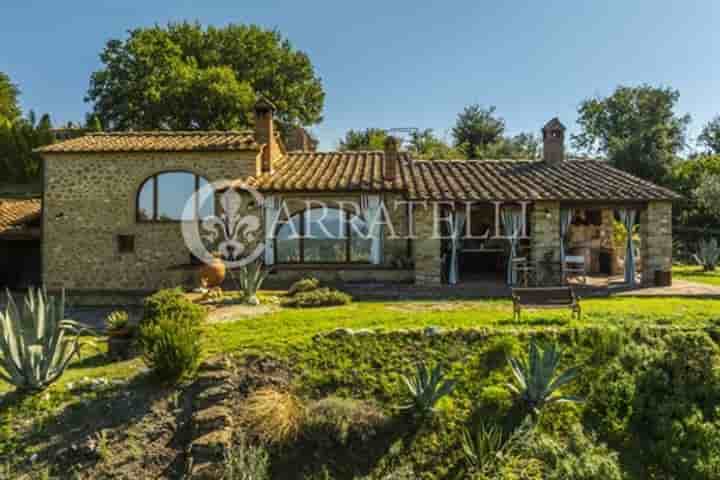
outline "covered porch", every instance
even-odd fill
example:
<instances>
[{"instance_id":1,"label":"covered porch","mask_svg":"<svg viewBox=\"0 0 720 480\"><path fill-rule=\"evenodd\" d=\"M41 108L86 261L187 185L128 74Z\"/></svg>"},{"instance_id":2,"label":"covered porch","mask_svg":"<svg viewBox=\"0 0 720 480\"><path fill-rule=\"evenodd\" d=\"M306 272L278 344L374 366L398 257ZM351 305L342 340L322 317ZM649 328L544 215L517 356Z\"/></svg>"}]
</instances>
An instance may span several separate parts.
<instances>
[{"instance_id":1,"label":"covered porch","mask_svg":"<svg viewBox=\"0 0 720 480\"><path fill-rule=\"evenodd\" d=\"M594 295L654 286L668 286L672 264L671 201L616 202L537 201L533 202L475 203L459 202L449 207L445 219L445 233L436 246L423 238L416 247L416 284L433 283L466 288L477 288L497 296L507 295L513 286L549 286L570 285ZM437 247L441 254L432 258L435 265L428 269L430 257L423 257L423 250ZM500 233L487 235L488 230Z\"/></svg>"}]
</instances>

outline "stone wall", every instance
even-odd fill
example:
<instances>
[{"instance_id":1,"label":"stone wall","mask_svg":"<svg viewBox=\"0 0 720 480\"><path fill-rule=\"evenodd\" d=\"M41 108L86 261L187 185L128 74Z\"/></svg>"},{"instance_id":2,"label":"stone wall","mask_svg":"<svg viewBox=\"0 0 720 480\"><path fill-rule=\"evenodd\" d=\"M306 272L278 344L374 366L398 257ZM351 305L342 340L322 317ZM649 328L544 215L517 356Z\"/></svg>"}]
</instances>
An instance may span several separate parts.
<instances>
[{"instance_id":1,"label":"stone wall","mask_svg":"<svg viewBox=\"0 0 720 480\"><path fill-rule=\"evenodd\" d=\"M256 152L218 152L214 153L181 153L73 154L45 155L43 239L43 282L51 289L59 288L97 290L107 289L128 290L151 290L176 285L192 279L192 269L177 268L190 262L190 254L183 241L180 223L136 223L136 203L138 190L147 178L160 172L180 170L198 174L210 181L243 178L256 172L258 160ZM118 235L134 235L135 249L133 253L118 253Z\"/></svg>"},{"instance_id":2,"label":"stone wall","mask_svg":"<svg viewBox=\"0 0 720 480\"><path fill-rule=\"evenodd\" d=\"M669 271L672 267L672 203L665 201L649 202L646 208L640 213L640 226L642 273L642 285L647 286L655 285L655 271Z\"/></svg>"},{"instance_id":3,"label":"stone wall","mask_svg":"<svg viewBox=\"0 0 720 480\"><path fill-rule=\"evenodd\" d=\"M415 265L415 283L419 285L438 285L442 283L441 241L440 238L433 238L435 233L434 216L432 204L428 204L428 208L423 208L418 204L414 210L414 234L416 239L413 243L413 249Z\"/></svg>"},{"instance_id":4,"label":"stone wall","mask_svg":"<svg viewBox=\"0 0 720 480\"><path fill-rule=\"evenodd\" d=\"M533 207L530 217L531 253L533 261L544 261L549 259L554 262L560 262L560 206L559 202L536 202ZM548 284L560 284L559 271L548 272L543 275L543 283Z\"/></svg>"}]
</instances>

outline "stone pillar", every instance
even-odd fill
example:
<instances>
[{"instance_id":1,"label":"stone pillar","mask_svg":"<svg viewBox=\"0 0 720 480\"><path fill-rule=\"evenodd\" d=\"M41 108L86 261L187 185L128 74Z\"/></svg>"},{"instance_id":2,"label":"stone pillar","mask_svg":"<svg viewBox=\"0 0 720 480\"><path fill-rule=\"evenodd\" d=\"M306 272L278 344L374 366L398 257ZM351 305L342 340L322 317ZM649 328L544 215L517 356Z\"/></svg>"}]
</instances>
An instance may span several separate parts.
<instances>
[{"instance_id":1,"label":"stone pillar","mask_svg":"<svg viewBox=\"0 0 720 480\"><path fill-rule=\"evenodd\" d=\"M651 286L655 285L655 272L672 269L672 203L667 201L650 201L640 215L641 258L642 264L642 286Z\"/></svg>"},{"instance_id":2,"label":"stone pillar","mask_svg":"<svg viewBox=\"0 0 720 480\"><path fill-rule=\"evenodd\" d=\"M541 201L535 203L532 212L530 220L531 250L531 255L534 261L544 262L546 260L551 260L559 263L560 259L560 202ZM553 284L560 284L559 271L551 272L542 272L543 283L548 285Z\"/></svg>"},{"instance_id":3,"label":"stone pillar","mask_svg":"<svg viewBox=\"0 0 720 480\"><path fill-rule=\"evenodd\" d=\"M414 210L414 233L415 237L414 244L415 280L415 285L440 285L442 281L441 270L441 238L434 238L434 225L433 204L428 204L427 208L423 208L418 204Z\"/></svg>"}]
</instances>

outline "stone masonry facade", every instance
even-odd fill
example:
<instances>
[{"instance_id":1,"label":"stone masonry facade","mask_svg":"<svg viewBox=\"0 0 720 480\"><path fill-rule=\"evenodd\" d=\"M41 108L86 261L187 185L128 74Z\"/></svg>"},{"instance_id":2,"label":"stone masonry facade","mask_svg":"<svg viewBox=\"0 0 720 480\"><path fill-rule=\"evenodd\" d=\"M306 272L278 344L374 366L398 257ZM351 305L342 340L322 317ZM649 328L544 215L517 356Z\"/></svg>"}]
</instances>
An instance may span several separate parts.
<instances>
[{"instance_id":1,"label":"stone masonry facade","mask_svg":"<svg viewBox=\"0 0 720 480\"><path fill-rule=\"evenodd\" d=\"M642 265L642 285L651 286L655 284L655 271L669 271L672 267L672 255L673 251L672 238L672 203L664 201L654 201L648 203L647 207L641 211L640 220L641 253Z\"/></svg>"},{"instance_id":2,"label":"stone masonry facade","mask_svg":"<svg viewBox=\"0 0 720 480\"><path fill-rule=\"evenodd\" d=\"M64 288L76 290L150 290L183 284L193 272L181 266L190 264L190 254L184 243L179 222L137 223L136 218L137 192L147 178L162 172L183 171L199 174L210 182L240 178L256 174L259 153L251 151L235 152L199 153L149 153L45 155L43 235L43 281L49 289ZM118 235L134 235L135 249L133 253L118 253Z\"/></svg>"}]
</instances>

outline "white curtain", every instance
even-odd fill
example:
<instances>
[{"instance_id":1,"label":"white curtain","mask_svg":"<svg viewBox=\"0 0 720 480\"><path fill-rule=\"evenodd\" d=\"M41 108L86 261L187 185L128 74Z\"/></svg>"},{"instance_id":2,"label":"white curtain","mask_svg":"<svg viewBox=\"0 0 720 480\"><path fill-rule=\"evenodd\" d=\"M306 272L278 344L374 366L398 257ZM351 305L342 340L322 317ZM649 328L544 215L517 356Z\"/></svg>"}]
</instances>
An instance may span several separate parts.
<instances>
[{"instance_id":1,"label":"white curtain","mask_svg":"<svg viewBox=\"0 0 720 480\"><path fill-rule=\"evenodd\" d=\"M572 223L574 212L572 209L566 208L562 208L560 211L561 232L560 241L560 250L561 264L564 269L566 253L565 248L565 238L569 231L570 226Z\"/></svg>"},{"instance_id":2,"label":"white curtain","mask_svg":"<svg viewBox=\"0 0 720 480\"><path fill-rule=\"evenodd\" d=\"M501 216L504 232L510 243L510 253L507 266L506 279L508 285L515 285L517 282L517 273L513 268L513 261L517 255L518 238L520 234L523 220L521 211L517 209L506 208L502 210Z\"/></svg>"},{"instance_id":3,"label":"white curtain","mask_svg":"<svg viewBox=\"0 0 720 480\"><path fill-rule=\"evenodd\" d=\"M276 226L280 212L279 198L272 195L270 195L265 197L263 201L265 225L265 265L273 265L275 260L275 244L274 239Z\"/></svg>"},{"instance_id":4,"label":"white curtain","mask_svg":"<svg viewBox=\"0 0 720 480\"><path fill-rule=\"evenodd\" d=\"M621 209L617 212L621 222L625 226L627 233L625 265L625 283L631 286L634 286L636 282L635 255L633 241L633 229L635 222L637 211L632 209Z\"/></svg>"},{"instance_id":5,"label":"white curtain","mask_svg":"<svg viewBox=\"0 0 720 480\"><path fill-rule=\"evenodd\" d=\"M449 284L453 285L457 284L459 275L459 252L461 247L466 214L465 211L454 210L451 217L452 218L451 247L451 255L448 279Z\"/></svg>"},{"instance_id":6,"label":"white curtain","mask_svg":"<svg viewBox=\"0 0 720 480\"><path fill-rule=\"evenodd\" d=\"M364 217L368 225L369 236L371 239L371 245L370 260L372 264L377 265L382 264L383 240L382 209L382 201L379 195L364 195L361 199L361 209Z\"/></svg>"}]
</instances>

